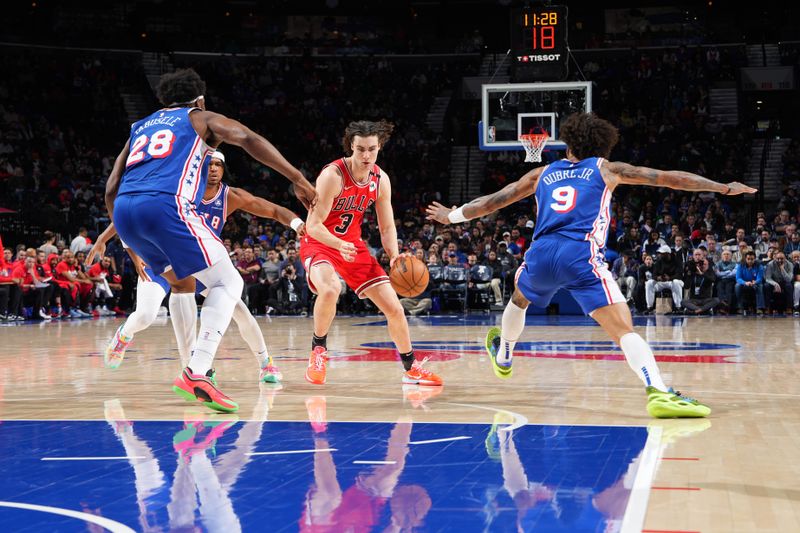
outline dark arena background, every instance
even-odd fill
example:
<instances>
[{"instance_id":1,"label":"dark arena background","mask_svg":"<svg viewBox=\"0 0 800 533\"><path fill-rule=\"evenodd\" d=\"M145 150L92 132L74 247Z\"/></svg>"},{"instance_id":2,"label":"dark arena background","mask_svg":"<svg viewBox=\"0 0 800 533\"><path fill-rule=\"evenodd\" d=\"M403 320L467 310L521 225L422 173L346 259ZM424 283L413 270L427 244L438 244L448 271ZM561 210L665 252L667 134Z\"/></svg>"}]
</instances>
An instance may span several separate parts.
<instances>
[{"instance_id":1,"label":"dark arena background","mask_svg":"<svg viewBox=\"0 0 800 533\"><path fill-rule=\"evenodd\" d=\"M740 6L718 0L673 2L368 1L9 1L3 3L0 62L0 531L605 532L696 533L800 531L800 385L800 117L798 4L768 0ZM682 173L604 189L603 198L566 185L539 199L532 186L509 205L464 222L453 212L447 225L428 217L429 206L457 207L505 188L525 175L579 162L560 135L568 116L592 112L620 132L597 184L622 163ZM142 236L166 242L179 215L210 263L232 271L199 294L140 278L135 263ZM546 219L543 209L575 219L583 208L598 218L580 243L557 232L551 271L568 273L567 251L591 241L592 255L579 263L596 278L603 304L588 308L586 294L529 273ZM298 174L282 173L250 156L257 134L268 140L313 186L325 165L339 160L340 191L369 189L327 229L304 208ZM145 189L160 179L197 188L219 168L227 188L175 194L178 210L160 220L145 201L122 222L120 205L132 177L159 166L174 169L142 178ZM367 182L360 183L355 160L374 153L342 141L350 122L383 120L395 126ZM337 249L308 258L311 235L347 234L378 263L346 263ZM414 256L427 266L428 282L411 274L421 293L398 300L385 275L397 272L396 253ZM161 77L190 68L205 82L205 91L184 101L158 102ZM218 121L202 134L195 104L247 126L226 138ZM551 299L520 307L521 283L554 287ZM150 117L167 128L142 141L130 125ZM263 199L295 213L281 222L264 216ZM159 248L177 268L192 255L169 245ZM131 241L130 255L118 237L104 233L112 221ZM192 373L192 367L209 352L215 371ZM541 162L530 160L530 135L541 137ZM188 116L181 129L199 140L182 141L169 127ZM235 306L232 323L205 327ZM409 335L416 363L398 352ZM599 325L611 308L623 322ZM732 181L758 191L733 195ZM515 372L501 359L513 347ZM712 181L693 188L697 174Z\"/></svg>"}]
</instances>

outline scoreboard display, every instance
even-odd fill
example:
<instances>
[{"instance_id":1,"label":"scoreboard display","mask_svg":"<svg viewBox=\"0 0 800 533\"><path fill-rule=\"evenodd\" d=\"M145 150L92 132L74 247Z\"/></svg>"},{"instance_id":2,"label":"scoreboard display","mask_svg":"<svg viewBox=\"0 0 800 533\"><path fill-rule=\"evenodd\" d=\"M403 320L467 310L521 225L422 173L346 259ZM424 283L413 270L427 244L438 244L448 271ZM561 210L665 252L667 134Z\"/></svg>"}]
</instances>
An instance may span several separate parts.
<instances>
[{"instance_id":1,"label":"scoreboard display","mask_svg":"<svg viewBox=\"0 0 800 533\"><path fill-rule=\"evenodd\" d=\"M512 74L514 81L521 82L546 81L559 81L565 79L568 73L568 6L550 6L548 7L528 8L512 10L511 31L512 38L511 47L513 60L512 67Z\"/></svg>"}]
</instances>

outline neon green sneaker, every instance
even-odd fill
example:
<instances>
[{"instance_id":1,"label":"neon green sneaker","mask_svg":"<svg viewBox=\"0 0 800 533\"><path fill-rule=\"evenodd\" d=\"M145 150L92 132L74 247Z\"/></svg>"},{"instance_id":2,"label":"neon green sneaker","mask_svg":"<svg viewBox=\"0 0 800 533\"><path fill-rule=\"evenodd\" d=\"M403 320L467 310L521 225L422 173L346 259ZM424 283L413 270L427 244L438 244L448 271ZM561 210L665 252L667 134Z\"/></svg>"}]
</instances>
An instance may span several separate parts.
<instances>
[{"instance_id":1,"label":"neon green sneaker","mask_svg":"<svg viewBox=\"0 0 800 533\"><path fill-rule=\"evenodd\" d=\"M667 392L661 391L649 385L646 390L648 397L647 410L650 415L655 418L700 418L708 416L711 412L710 408L694 399L682 395L677 391L671 388Z\"/></svg>"},{"instance_id":2,"label":"neon green sneaker","mask_svg":"<svg viewBox=\"0 0 800 533\"><path fill-rule=\"evenodd\" d=\"M496 358L500 347L501 339L501 329L496 327L491 327L487 333L485 344L486 349L491 361L494 373L498 378L507 379L511 377L513 373L513 369L510 361L508 365L502 365L497 362Z\"/></svg>"}]
</instances>

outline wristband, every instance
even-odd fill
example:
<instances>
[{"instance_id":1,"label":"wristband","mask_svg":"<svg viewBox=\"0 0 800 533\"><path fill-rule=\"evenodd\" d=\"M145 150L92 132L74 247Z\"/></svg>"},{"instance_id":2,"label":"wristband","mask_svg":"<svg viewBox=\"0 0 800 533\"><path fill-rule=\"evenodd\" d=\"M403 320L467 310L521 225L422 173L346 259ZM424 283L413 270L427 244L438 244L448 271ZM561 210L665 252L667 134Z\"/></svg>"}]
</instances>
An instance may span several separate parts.
<instances>
[{"instance_id":1,"label":"wristband","mask_svg":"<svg viewBox=\"0 0 800 533\"><path fill-rule=\"evenodd\" d=\"M290 223L291 228L296 232L297 232L299 227L304 224L304 221L298 217L295 217Z\"/></svg>"},{"instance_id":2,"label":"wristband","mask_svg":"<svg viewBox=\"0 0 800 533\"><path fill-rule=\"evenodd\" d=\"M454 224L459 223L467 222L469 219L464 216L463 211L464 206L463 205L452 211L448 214L448 218L449 222Z\"/></svg>"}]
</instances>

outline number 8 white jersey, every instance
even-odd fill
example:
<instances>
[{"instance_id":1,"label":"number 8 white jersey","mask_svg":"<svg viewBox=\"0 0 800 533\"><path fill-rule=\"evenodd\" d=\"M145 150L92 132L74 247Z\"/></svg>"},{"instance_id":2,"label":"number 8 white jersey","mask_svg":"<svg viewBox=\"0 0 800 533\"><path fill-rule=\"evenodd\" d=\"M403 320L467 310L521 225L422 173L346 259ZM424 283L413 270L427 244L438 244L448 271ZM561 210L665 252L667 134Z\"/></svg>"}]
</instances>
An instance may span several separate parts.
<instances>
[{"instance_id":1,"label":"number 8 white jersey","mask_svg":"<svg viewBox=\"0 0 800 533\"><path fill-rule=\"evenodd\" d=\"M149 193L164 193L180 197L193 202L203 195L206 185L208 166L208 156L214 151L197 134L190 121L189 114L199 108L171 108L160 110L132 125L130 139L129 152L118 195Z\"/></svg>"},{"instance_id":2,"label":"number 8 white jersey","mask_svg":"<svg viewBox=\"0 0 800 533\"><path fill-rule=\"evenodd\" d=\"M549 164L540 176L535 195L537 203L537 217L533 240L546 235L557 234L575 240L585 241L592 240L599 248L605 246L610 217L610 208L611 192L606 186L599 169L604 162L603 158L592 157L574 163L566 159Z\"/></svg>"}]
</instances>

